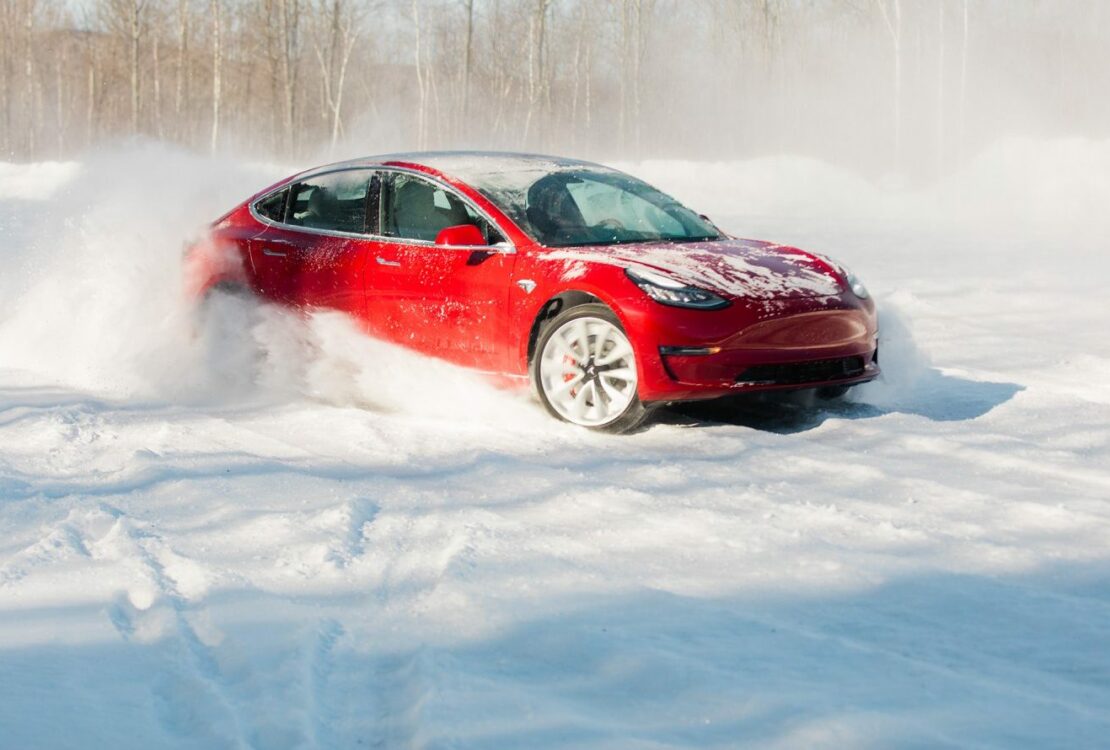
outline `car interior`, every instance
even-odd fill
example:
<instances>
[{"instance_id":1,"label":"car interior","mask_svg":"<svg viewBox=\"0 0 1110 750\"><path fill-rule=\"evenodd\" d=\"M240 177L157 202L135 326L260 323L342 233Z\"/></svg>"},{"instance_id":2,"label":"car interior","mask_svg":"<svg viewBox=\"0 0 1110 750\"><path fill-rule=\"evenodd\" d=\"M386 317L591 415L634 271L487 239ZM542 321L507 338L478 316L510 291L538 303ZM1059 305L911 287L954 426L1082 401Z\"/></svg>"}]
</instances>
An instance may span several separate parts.
<instances>
[{"instance_id":1,"label":"car interior","mask_svg":"<svg viewBox=\"0 0 1110 750\"><path fill-rule=\"evenodd\" d=\"M353 179L351 174L335 173L300 183L262 199L255 204L255 210L265 218L304 228L364 234L374 231L374 227L367 225L367 205L372 202L371 189L377 194L378 179L362 173ZM388 187L380 191L381 207L380 231L382 235L433 243L441 230L451 226L470 224L478 227L489 245L504 241L504 237L460 198L449 191L427 181L403 174L397 174L381 181ZM286 194L289 198L286 208Z\"/></svg>"},{"instance_id":2,"label":"car interior","mask_svg":"<svg viewBox=\"0 0 1110 750\"><path fill-rule=\"evenodd\" d=\"M488 243L493 244L503 239L484 219L476 214L459 197L444 189L421 179L401 174L393 176L390 189L383 191L382 220L382 233L389 236L430 242L434 242L440 231L451 226L470 224L478 227Z\"/></svg>"},{"instance_id":3,"label":"car interior","mask_svg":"<svg viewBox=\"0 0 1110 750\"><path fill-rule=\"evenodd\" d=\"M304 183L295 187L288 223L302 227L354 233L364 233L366 214L366 182L361 186L361 194L349 195L350 191L344 191L345 195L341 198L337 193L336 187L310 183Z\"/></svg>"},{"instance_id":4,"label":"car interior","mask_svg":"<svg viewBox=\"0 0 1110 750\"><path fill-rule=\"evenodd\" d=\"M441 230L450 226L472 223L464 205L452 196L430 184L419 180L395 179L391 199L384 214L384 233L391 236L428 241L434 241Z\"/></svg>"}]
</instances>

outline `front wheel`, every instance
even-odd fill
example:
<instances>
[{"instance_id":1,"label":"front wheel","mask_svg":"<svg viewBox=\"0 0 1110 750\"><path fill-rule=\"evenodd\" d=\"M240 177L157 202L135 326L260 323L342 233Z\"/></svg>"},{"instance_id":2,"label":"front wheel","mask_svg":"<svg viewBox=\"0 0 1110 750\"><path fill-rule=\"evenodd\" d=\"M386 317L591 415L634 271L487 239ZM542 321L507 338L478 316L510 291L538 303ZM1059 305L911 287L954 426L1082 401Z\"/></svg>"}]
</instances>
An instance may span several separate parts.
<instances>
[{"instance_id":1,"label":"front wheel","mask_svg":"<svg viewBox=\"0 0 1110 750\"><path fill-rule=\"evenodd\" d=\"M594 429L615 432L629 431L642 423L647 413L637 394L638 375L635 352L616 315L604 304L588 304L569 309L557 316L542 330L532 365L532 378L541 400L550 413L567 422Z\"/></svg>"}]
</instances>

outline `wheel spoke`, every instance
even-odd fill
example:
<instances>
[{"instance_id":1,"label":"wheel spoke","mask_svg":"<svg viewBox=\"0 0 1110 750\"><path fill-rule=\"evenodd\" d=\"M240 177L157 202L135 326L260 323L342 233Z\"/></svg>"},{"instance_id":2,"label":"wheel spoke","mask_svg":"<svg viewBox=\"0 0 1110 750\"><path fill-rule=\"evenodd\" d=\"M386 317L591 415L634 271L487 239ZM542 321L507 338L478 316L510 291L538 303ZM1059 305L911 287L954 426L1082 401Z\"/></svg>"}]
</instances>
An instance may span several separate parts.
<instances>
[{"instance_id":1,"label":"wheel spoke","mask_svg":"<svg viewBox=\"0 0 1110 750\"><path fill-rule=\"evenodd\" d=\"M603 373L606 376L630 383L635 381L636 373L634 369L627 367L622 367L608 370Z\"/></svg>"},{"instance_id":2,"label":"wheel spoke","mask_svg":"<svg viewBox=\"0 0 1110 750\"><path fill-rule=\"evenodd\" d=\"M610 405L610 409L613 409L615 403L617 409L622 409L628 400L624 393L617 388L606 379L606 373L602 373L598 379L600 385L600 389L609 400Z\"/></svg>"},{"instance_id":3,"label":"wheel spoke","mask_svg":"<svg viewBox=\"0 0 1110 750\"><path fill-rule=\"evenodd\" d=\"M619 341L612 351L602 358L595 360L595 364L602 366L615 363L632 355L633 351L630 345L625 341Z\"/></svg>"},{"instance_id":4,"label":"wheel spoke","mask_svg":"<svg viewBox=\"0 0 1110 750\"><path fill-rule=\"evenodd\" d=\"M563 356L568 356L577 361L579 355L576 353L560 332L552 336L550 340L560 352Z\"/></svg>"},{"instance_id":5,"label":"wheel spoke","mask_svg":"<svg viewBox=\"0 0 1110 750\"><path fill-rule=\"evenodd\" d=\"M614 330L609 326L604 326L600 335L596 336L593 357L594 355L595 362L602 359L605 345L609 340L611 331Z\"/></svg>"},{"instance_id":6,"label":"wheel spoke","mask_svg":"<svg viewBox=\"0 0 1110 750\"><path fill-rule=\"evenodd\" d=\"M588 329L584 319L578 319L577 324L573 330L573 338L571 342L571 348L576 350L576 355L581 361L585 361L589 359ZM576 347L581 345L581 353L577 353Z\"/></svg>"},{"instance_id":7,"label":"wheel spoke","mask_svg":"<svg viewBox=\"0 0 1110 750\"><path fill-rule=\"evenodd\" d=\"M586 392L586 387L581 387L570 402L569 406L569 410L572 416L576 419L581 420L585 414L586 402L585 396Z\"/></svg>"},{"instance_id":8,"label":"wheel spoke","mask_svg":"<svg viewBox=\"0 0 1110 750\"><path fill-rule=\"evenodd\" d=\"M580 372L575 374L572 378L563 380L554 385L548 392L549 398L556 398L561 396L572 388L577 384L581 382L583 376Z\"/></svg>"},{"instance_id":9,"label":"wheel spoke","mask_svg":"<svg viewBox=\"0 0 1110 750\"><path fill-rule=\"evenodd\" d=\"M590 394L591 409L594 415L593 419L600 419L606 415L607 411L599 395L597 384L597 379L589 381L588 386Z\"/></svg>"}]
</instances>

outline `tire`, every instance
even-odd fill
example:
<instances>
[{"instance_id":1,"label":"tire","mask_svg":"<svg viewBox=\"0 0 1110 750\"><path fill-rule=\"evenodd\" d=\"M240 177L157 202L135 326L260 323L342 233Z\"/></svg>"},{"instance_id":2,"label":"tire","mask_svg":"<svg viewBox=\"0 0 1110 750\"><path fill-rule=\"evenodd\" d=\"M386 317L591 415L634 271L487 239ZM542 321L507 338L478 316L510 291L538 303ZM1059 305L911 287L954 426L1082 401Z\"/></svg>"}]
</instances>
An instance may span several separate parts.
<instances>
[{"instance_id":1,"label":"tire","mask_svg":"<svg viewBox=\"0 0 1110 750\"><path fill-rule=\"evenodd\" d=\"M532 381L538 396L548 412L560 420L598 431L621 433L633 430L647 418L648 411L638 397L638 371L635 351L616 315L606 305L590 303L567 309L548 322L541 331L530 368Z\"/></svg>"}]
</instances>

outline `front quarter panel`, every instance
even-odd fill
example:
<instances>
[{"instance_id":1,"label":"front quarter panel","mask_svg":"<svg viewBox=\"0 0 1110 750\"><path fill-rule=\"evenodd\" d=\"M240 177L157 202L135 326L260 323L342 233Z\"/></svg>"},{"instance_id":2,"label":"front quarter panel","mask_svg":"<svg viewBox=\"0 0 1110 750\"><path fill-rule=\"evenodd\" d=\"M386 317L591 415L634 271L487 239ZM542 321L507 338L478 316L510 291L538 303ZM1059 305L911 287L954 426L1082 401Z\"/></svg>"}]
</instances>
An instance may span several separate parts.
<instances>
[{"instance_id":1,"label":"front quarter panel","mask_svg":"<svg viewBox=\"0 0 1110 750\"><path fill-rule=\"evenodd\" d=\"M528 346L533 324L549 302L560 295L570 292L582 293L595 297L614 311L637 349L641 380L645 374L644 370L653 371L661 368L657 350L645 342L637 341L637 334L650 326L654 303L626 277L623 268L604 263L550 257L543 249L528 248L521 251L510 299L510 315L512 338L509 348L513 354L510 364L515 374L527 375L528 369ZM531 283L536 284L530 293L525 289Z\"/></svg>"},{"instance_id":2,"label":"front quarter panel","mask_svg":"<svg viewBox=\"0 0 1110 750\"><path fill-rule=\"evenodd\" d=\"M513 363L517 374L527 374L529 338L533 323L552 299L567 292L582 292L595 297L615 311L637 352L639 391L644 402L714 397L737 391L736 377L747 365L798 362L848 356L870 357L875 347L877 328L874 304L848 293L829 297L761 300L734 297L728 307L716 310L701 310L666 306L651 299L628 278L623 266L596 261L553 257L540 248L523 252L510 296ZM659 348L664 347L710 347L721 351L710 357L664 357ZM529 294L519 284L527 280L536 284Z\"/></svg>"}]
</instances>

